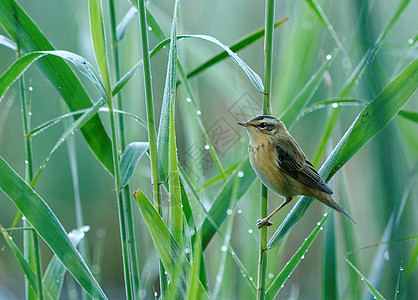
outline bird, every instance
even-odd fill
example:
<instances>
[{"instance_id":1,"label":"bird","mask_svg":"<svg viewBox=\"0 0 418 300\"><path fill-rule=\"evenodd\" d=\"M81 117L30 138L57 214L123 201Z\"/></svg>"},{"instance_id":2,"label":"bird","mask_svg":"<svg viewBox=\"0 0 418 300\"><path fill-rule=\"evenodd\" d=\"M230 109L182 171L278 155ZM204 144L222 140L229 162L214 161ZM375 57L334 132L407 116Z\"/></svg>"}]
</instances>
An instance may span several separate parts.
<instances>
[{"instance_id":1,"label":"bird","mask_svg":"<svg viewBox=\"0 0 418 300\"><path fill-rule=\"evenodd\" d=\"M268 115L260 115L248 121L236 123L245 128L250 138L248 149L250 163L255 172L265 186L277 194L285 198L284 202L265 218L257 220L257 227L272 226L271 217L275 214L292 200L295 196L302 195L314 198L318 200L349 218L354 223L353 219L333 197L333 192L329 186L323 181L316 170L294 138L289 133L284 123L275 117Z\"/></svg>"}]
</instances>

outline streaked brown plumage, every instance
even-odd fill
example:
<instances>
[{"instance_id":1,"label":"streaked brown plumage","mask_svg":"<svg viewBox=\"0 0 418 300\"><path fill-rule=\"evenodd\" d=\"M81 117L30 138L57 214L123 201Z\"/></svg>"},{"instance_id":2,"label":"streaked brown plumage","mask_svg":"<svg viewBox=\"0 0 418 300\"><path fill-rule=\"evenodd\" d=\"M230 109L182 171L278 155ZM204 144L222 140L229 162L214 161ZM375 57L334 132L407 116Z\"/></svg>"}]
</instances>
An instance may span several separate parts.
<instances>
[{"instance_id":1,"label":"streaked brown plumage","mask_svg":"<svg viewBox=\"0 0 418 300\"><path fill-rule=\"evenodd\" d=\"M268 220L284 206L291 201L294 196L301 195L315 198L346 216L355 223L354 221L338 202L334 200L332 196L333 192L321 178L293 137L288 132L283 122L271 116L258 116L247 122L238 122L238 124L245 127L250 137L249 152L250 163L263 184L276 193L286 198L285 201L267 217L257 221L257 227L268 226L273 224Z\"/></svg>"}]
</instances>

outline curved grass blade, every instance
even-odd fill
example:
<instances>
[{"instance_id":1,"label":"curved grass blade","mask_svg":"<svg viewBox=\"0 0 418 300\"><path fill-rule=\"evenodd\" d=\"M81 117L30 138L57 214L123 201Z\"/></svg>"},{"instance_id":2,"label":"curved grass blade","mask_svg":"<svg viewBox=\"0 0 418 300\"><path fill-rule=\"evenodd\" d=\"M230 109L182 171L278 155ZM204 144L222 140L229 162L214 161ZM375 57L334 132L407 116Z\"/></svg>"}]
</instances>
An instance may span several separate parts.
<instances>
[{"instance_id":1,"label":"curved grass blade","mask_svg":"<svg viewBox=\"0 0 418 300\"><path fill-rule=\"evenodd\" d=\"M296 121L317 110L322 109L329 107L333 108L337 108L341 106L362 106L362 107L366 106L369 102L365 100L360 99L340 98L336 98L334 99L330 99L322 101L319 101L301 110L301 112L297 115L296 120Z\"/></svg>"},{"instance_id":2,"label":"curved grass blade","mask_svg":"<svg viewBox=\"0 0 418 300\"><path fill-rule=\"evenodd\" d=\"M182 260L180 256L183 254L179 247L158 213L140 189L134 193L134 197L138 205L142 215L146 223L155 247L164 266L168 274L172 279L175 274L175 270L178 262ZM179 286L180 284L180 290L184 295L186 291L187 279L187 274L191 269L190 263L185 259L185 270L181 272ZM198 291L198 299L210 299L199 280Z\"/></svg>"},{"instance_id":3,"label":"curved grass blade","mask_svg":"<svg viewBox=\"0 0 418 300\"><path fill-rule=\"evenodd\" d=\"M33 227L55 254L61 261L79 284L84 288L87 293L91 295L95 293L99 294L99 299L107 299L103 291L79 253L67 235L63 227L53 212L42 198L23 180L19 176L6 162L0 155L0 188L16 206L26 218L31 223Z\"/></svg>"},{"instance_id":4,"label":"curved grass blade","mask_svg":"<svg viewBox=\"0 0 418 300\"><path fill-rule=\"evenodd\" d=\"M326 178L327 183L335 173L365 145L370 140L384 128L397 114L412 96L418 87L418 60L414 60L394 79L362 110L336 146L320 169L319 172L322 178ZM312 198L302 197L289 213L269 242L270 247L276 246L283 237L297 222L302 217L312 200Z\"/></svg>"},{"instance_id":5,"label":"curved grass blade","mask_svg":"<svg viewBox=\"0 0 418 300\"><path fill-rule=\"evenodd\" d=\"M265 33L265 28L261 28L256 31L241 39L235 42L231 45L229 47L231 51L236 52L243 49L252 44L263 37ZM199 74L205 70L219 62L228 57L229 53L227 51L223 51L209 59L191 71L187 74L187 78L191 78ZM290 19L288 17L274 23L274 27L275 29L282 25Z\"/></svg>"},{"instance_id":6,"label":"curved grass blade","mask_svg":"<svg viewBox=\"0 0 418 300\"><path fill-rule=\"evenodd\" d=\"M0 22L2 26L15 42L19 44L20 49L26 52L45 50L55 50L52 45L26 13L15 0L2 0L0 3ZM92 103L86 91L81 83L69 66L62 59L55 57L48 57L41 61L41 70L64 100L72 112L90 107ZM113 167L110 140L99 117L95 115L82 129L82 133L87 143L92 151L98 159L110 173L113 173Z\"/></svg>"},{"instance_id":7,"label":"curved grass blade","mask_svg":"<svg viewBox=\"0 0 418 300\"><path fill-rule=\"evenodd\" d=\"M318 223L314 229L305 240L300 247L293 256L286 264L285 266L274 280L270 286L267 290L266 295L266 300L275 299L280 290L283 286L287 280L296 268L299 263L304 259L305 254L308 250L317 236L319 232L324 228L322 227L330 214L331 210L329 210L325 215L322 220ZM266 248L271 248L270 241Z\"/></svg>"},{"instance_id":8,"label":"curved grass blade","mask_svg":"<svg viewBox=\"0 0 418 300\"><path fill-rule=\"evenodd\" d=\"M139 161L143 155L149 148L149 142L131 142L125 149L122 155L120 167L121 169L121 178L122 186L125 187L129 182L132 176Z\"/></svg>"},{"instance_id":9,"label":"curved grass blade","mask_svg":"<svg viewBox=\"0 0 418 300\"><path fill-rule=\"evenodd\" d=\"M377 291L369 281L347 258L345 259L348 265L358 274L361 279L366 285L375 299L384 300L385 298L381 295L379 291Z\"/></svg>"},{"instance_id":10,"label":"curved grass blade","mask_svg":"<svg viewBox=\"0 0 418 300\"><path fill-rule=\"evenodd\" d=\"M56 56L66 60L71 63L83 74L90 80L99 92L104 99L107 99L106 93L103 85L98 75L94 70L91 64L87 60L80 56L74 53L68 51L58 50L53 51L37 51L29 53L21 57L17 60L4 72L0 78L0 99L2 98L7 90L19 77L23 75L26 70L35 62L40 59L47 56Z\"/></svg>"},{"instance_id":11,"label":"curved grass blade","mask_svg":"<svg viewBox=\"0 0 418 300\"><path fill-rule=\"evenodd\" d=\"M16 43L3 35L0 35L0 45L2 45L14 51L17 51L17 47Z\"/></svg>"}]
</instances>

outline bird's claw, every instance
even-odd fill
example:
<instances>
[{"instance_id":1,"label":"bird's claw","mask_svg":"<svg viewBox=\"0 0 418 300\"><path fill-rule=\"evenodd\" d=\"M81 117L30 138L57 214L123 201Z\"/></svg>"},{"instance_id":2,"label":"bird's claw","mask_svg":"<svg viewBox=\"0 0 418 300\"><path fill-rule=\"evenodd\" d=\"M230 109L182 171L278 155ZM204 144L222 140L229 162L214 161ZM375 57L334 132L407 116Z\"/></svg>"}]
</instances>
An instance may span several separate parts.
<instances>
[{"instance_id":1,"label":"bird's claw","mask_svg":"<svg viewBox=\"0 0 418 300\"><path fill-rule=\"evenodd\" d=\"M274 224L267 219L265 218L263 219L261 219L257 220L257 221L256 225L258 229L259 229L264 226L270 226Z\"/></svg>"}]
</instances>

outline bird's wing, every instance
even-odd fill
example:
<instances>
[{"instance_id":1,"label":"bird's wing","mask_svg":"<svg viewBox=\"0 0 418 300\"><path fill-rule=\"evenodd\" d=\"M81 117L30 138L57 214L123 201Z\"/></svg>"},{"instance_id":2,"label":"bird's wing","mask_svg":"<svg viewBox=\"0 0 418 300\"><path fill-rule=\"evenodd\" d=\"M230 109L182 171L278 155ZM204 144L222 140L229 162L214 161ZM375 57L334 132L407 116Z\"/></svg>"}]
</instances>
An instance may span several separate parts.
<instances>
[{"instance_id":1,"label":"bird's wing","mask_svg":"<svg viewBox=\"0 0 418 300\"><path fill-rule=\"evenodd\" d=\"M319 190L324 192L328 194L333 194L332 190L331 190L321 178L313 166L306 157L306 156L293 138L289 138L291 139L286 139L286 144L281 143L277 143L276 150L276 155L279 167L286 173L297 180L305 184L311 188Z\"/></svg>"}]
</instances>

